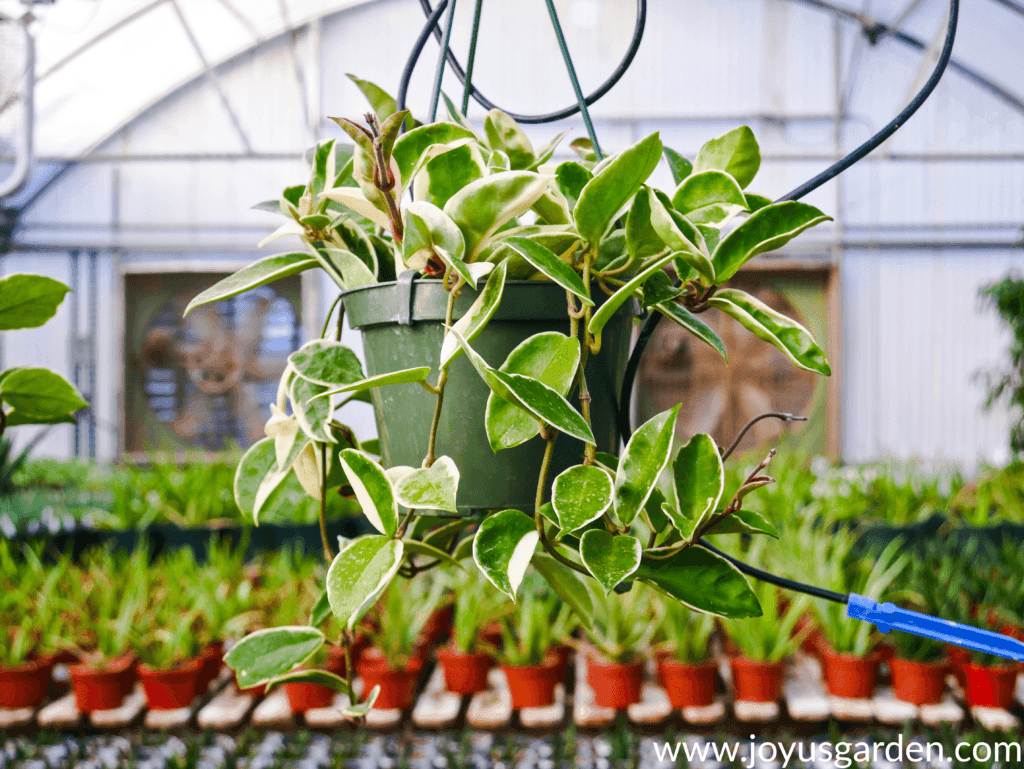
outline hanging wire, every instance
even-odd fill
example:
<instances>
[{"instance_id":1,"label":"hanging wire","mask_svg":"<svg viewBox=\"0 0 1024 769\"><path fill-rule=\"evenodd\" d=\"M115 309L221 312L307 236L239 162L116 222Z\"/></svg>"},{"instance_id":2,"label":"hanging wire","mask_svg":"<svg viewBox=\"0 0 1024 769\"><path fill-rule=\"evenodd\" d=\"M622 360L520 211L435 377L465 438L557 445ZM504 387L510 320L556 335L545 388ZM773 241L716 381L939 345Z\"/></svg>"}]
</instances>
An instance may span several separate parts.
<instances>
[{"instance_id":1,"label":"hanging wire","mask_svg":"<svg viewBox=\"0 0 1024 769\"><path fill-rule=\"evenodd\" d=\"M486 110L499 109L507 114L517 122L525 124L539 124L552 122L570 117L580 111L579 103L554 112L534 115L519 113L500 107L486 97L475 85L467 84L466 73L449 47L447 51L448 62L452 71L465 86L470 89L473 99ZM623 58L606 81L584 99L586 105L591 105L605 95L610 89L616 85L628 69L634 58L642 40L646 22L647 0L637 0L636 20L630 44ZM437 26L437 8L431 6L430 0L420 0L420 4L428 20L425 29L426 34L433 32L437 40L441 40L441 31ZM414 46L414 54L418 59L419 53ZM447 0L441 0L438 6L446 4ZM407 82L403 74L403 82ZM424 45L420 44L419 51Z\"/></svg>"},{"instance_id":2,"label":"hanging wire","mask_svg":"<svg viewBox=\"0 0 1024 769\"><path fill-rule=\"evenodd\" d=\"M463 97L461 107L461 111L463 115L468 114L468 110L471 93L471 86L472 76L476 55L483 0L476 0L472 30L465 74L463 81L464 87Z\"/></svg>"},{"instance_id":3,"label":"hanging wire","mask_svg":"<svg viewBox=\"0 0 1024 769\"><path fill-rule=\"evenodd\" d=\"M396 99L396 111L403 111L406 107L408 89L415 66L431 33L435 28L441 15L447 6L448 0L441 0L436 8L432 10L426 24L420 33L413 45L403 71ZM400 130L404 132L404 123Z\"/></svg>"},{"instance_id":4,"label":"hanging wire","mask_svg":"<svg viewBox=\"0 0 1024 769\"><path fill-rule=\"evenodd\" d=\"M450 0L450 4L447 22L444 34L444 42L439 51L435 73L435 77L434 88L431 101L429 122L434 122L436 118L437 109L442 87L442 83L446 59L445 52L449 49L449 45L454 22L456 6L456 0Z\"/></svg>"},{"instance_id":5,"label":"hanging wire","mask_svg":"<svg viewBox=\"0 0 1024 769\"><path fill-rule=\"evenodd\" d=\"M556 35L560 50L576 96L579 110L592 143L592 147L598 160L604 159L589 112L565 38L554 4L553 0L546 0L553 29Z\"/></svg>"}]
</instances>

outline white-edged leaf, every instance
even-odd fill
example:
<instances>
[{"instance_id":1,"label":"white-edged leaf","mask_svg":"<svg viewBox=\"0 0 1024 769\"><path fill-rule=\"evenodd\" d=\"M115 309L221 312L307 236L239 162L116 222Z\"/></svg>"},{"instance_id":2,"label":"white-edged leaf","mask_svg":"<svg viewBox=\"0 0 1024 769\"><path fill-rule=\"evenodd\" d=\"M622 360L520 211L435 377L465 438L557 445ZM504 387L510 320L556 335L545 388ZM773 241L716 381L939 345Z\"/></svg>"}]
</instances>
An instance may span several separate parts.
<instances>
[{"instance_id":1,"label":"white-edged leaf","mask_svg":"<svg viewBox=\"0 0 1024 769\"><path fill-rule=\"evenodd\" d=\"M495 587L515 601L517 592L536 548L539 538L533 519L519 510L505 510L485 518L481 523L473 541L473 556L476 563L487 578Z\"/></svg>"},{"instance_id":2,"label":"white-edged leaf","mask_svg":"<svg viewBox=\"0 0 1024 769\"><path fill-rule=\"evenodd\" d=\"M353 540L334 559L327 573L327 593L333 614L342 627L351 631L388 585L401 565L404 553L404 545L402 541L379 535L368 535Z\"/></svg>"}]
</instances>

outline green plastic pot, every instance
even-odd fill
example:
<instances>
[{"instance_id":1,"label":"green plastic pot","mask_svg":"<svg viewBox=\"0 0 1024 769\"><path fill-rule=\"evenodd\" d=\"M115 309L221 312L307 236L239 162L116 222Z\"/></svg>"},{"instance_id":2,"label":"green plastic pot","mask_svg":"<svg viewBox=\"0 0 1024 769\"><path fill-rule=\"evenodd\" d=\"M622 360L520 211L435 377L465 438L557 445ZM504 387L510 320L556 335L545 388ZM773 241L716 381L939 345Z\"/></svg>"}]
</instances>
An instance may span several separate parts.
<instances>
[{"instance_id":1,"label":"green plastic pot","mask_svg":"<svg viewBox=\"0 0 1024 769\"><path fill-rule=\"evenodd\" d=\"M457 499L460 510L487 509L515 509L533 511L536 487L545 444L538 436L514 448L492 453L485 431L484 418L489 389L463 354L451 364L436 445L436 455L449 455L461 470ZM444 332L447 294L438 280L413 281L403 274L398 281L371 285L345 292L343 302L351 326L362 331L368 377L414 367L431 366L430 382L437 381L439 353ZM514 348L534 334L551 331L570 333L565 290L547 281L506 281L501 305L472 347L493 367L499 367ZM426 453L436 397L418 384L387 385L371 391L384 466L420 466ZM592 428L599 451L618 453L619 437L615 415L620 385L628 355L635 302L626 302L603 328L601 353L587 359L586 373L591 399ZM583 443L562 434L557 439L549 478L582 461ZM454 320L460 318L469 308L478 293L467 286L455 303ZM599 304L606 296L598 289L593 295Z\"/></svg>"}]
</instances>

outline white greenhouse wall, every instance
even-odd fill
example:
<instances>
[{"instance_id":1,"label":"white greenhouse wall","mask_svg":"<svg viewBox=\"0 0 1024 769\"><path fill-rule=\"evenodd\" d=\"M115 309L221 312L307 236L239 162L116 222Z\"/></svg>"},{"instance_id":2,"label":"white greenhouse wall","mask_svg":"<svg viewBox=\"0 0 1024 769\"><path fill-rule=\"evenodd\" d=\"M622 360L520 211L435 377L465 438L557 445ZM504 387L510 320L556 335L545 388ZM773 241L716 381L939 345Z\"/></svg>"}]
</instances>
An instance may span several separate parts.
<instances>
[{"instance_id":1,"label":"white greenhouse wall","mask_svg":"<svg viewBox=\"0 0 1024 769\"><path fill-rule=\"evenodd\" d=\"M839 261L841 278L841 451L852 462L892 457L965 465L1005 461L1009 415L998 409L984 413L976 372L1004 358L1008 336L977 298L978 287L1024 265L1023 252L969 246L990 237L1018 237L1024 216L1024 161L907 159L906 154L1024 152L1024 115L952 72L917 116L869 159L805 199L836 217L834 227L807 234L792 251ZM16 235L22 252L1 258L3 273L30 270L69 280L69 249L98 249L96 454L105 460L118 455L120 365L124 355L117 286L123 272L143 260L205 265L254 259L255 245L278 221L249 207L305 177L301 155L315 140L342 134L326 115L361 115L365 100L344 73L354 73L395 91L408 49L424 23L417 0L379 0L326 16L295 34L275 37L233 56L207 29L199 38L246 138L240 136L210 81L201 76L174 92L137 99L152 106L113 134L87 141L97 156L242 153L247 140L257 157L214 160L95 160L73 166L33 200ZM754 190L776 198L814 174L883 125L906 101L921 67L922 54L890 42L868 47L855 28L794 0L692 0L650 3L646 35L632 69L592 111L604 149L615 152L655 129L668 145L692 157L703 141L743 122L752 126L766 155ZM574 101L542 2L485 2L475 80L492 99L513 110L548 111ZM565 0L557 3L585 91L593 89L617 63L633 31L633 0ZM71 370L70 303L44 329L7 334L2 341L4 366L41 361L67 373ZM996 14L964 13L958 44L985 48L983 34L994 18L1003 26L1007 51L1024 39L1024 25ZM421 117L427 112L437 47L429 42L410 87L411 108ZM308 288L307 328L314 328L337 292L326 280ZM941 19L941 4L927 3L908 23L915 35L930 40ZM73 430L58 426L38 446L38 453L65 457L73 451ZM369 406L354 404L343 415L364 439L375 431ZM453 48L465 51L472 3L460 3ZM583 135L580 119L527 129L539 143L566 127ZM1024 70L992 53L981 64L1024 83ZM80 274L80 333L88 333L88 276ZM903 4L888 0L872 4L880 18L894 17ZM858 67L840 116L838 104L853 62ZM444 90L457 100L462 88L449 74ZM130 66L120 45L109 67ZM669 187L668 171L659 168L653 183ZM358 335L346 330L345 341L362 350ZM484 112L474 105L469 114L479 122ZM945 239L961 246L927 247Z\"/></svg>"}]
</instances>

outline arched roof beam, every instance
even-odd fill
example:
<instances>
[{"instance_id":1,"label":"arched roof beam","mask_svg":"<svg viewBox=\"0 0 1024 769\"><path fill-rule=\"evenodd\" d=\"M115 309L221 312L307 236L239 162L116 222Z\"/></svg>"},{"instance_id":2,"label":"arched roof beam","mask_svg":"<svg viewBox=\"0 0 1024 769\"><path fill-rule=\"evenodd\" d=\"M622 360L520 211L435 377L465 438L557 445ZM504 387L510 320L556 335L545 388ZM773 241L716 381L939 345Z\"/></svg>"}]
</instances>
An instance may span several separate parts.
<instances>
[{"instance_id":1,"label":"arched roof beam","mask_svg":"<svg viewBox=\"0 0 1024 769\"><path fill-rule=\"evenodd\" d=\"M849 21L859 24L871 43L874 44L884 37L891 38L917 50L927 51L927 43L897 28L889 26L877 20L842 7L826 0L791 0L829 12ZM951 59L948 66L976 85L996 96L1019 112L1024 113L1024 100L1020 97L973 68L955 59ZM996 0L999 2L1024 14L1024 7L1020 7L1012 0Z\"/></svg>"}]
</instances>

